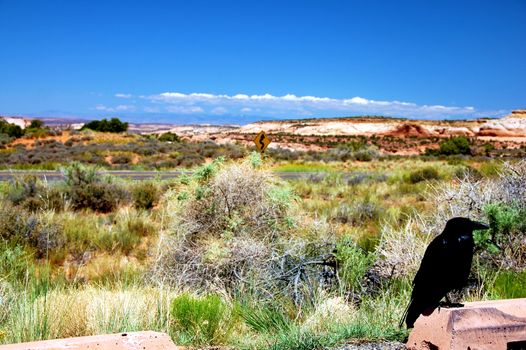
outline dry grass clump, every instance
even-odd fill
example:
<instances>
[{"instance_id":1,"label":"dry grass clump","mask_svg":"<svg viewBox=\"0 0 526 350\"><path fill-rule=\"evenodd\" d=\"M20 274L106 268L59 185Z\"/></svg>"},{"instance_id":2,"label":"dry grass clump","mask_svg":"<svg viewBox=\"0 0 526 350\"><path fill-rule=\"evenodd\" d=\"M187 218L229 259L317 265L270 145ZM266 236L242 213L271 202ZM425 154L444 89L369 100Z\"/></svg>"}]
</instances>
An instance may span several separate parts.
<instances>
[{"instance_id":1,"label":"dry grass clump","mask_svg":"<svg viewBox=\"0 0 526 350\"><path fill-rule=\"evenodd\" d=\"M295 203L296 197L285 183L281 183L271 174L258 166L260 160L254 157L240 164L226 165L219 161L199 169L191 179L185 179L179 191L167 194L163 205L171 223L167 234L162 238L157 263L154 268L156 280L211 291L225 291L233 293L252 292L270 299L277 293L300 293L300 286L305 280L306 273L311 267L316 268L316 264L298 267L312 257L321 256L326 250L309 243L309 237L294 236L295 224L299 217ZM321 241L319 232L316 240Z\"/></svg>"},{"instance_id":2,"label":"dry grass clump","mask_svg":"<svg viewBox=\"0 0 526 350\"><path fill-rule=\"evenodd\" d=\"M436 224L434 228L434 233L439 233L447 219L456 216L464 216L476 219L484 218L484 208L489 204L499 203L504 204L512 204L521 208L526 208L526 160L522 160L516 163L504 163L503 167L496 178L488 178L478 179L467 176L459 179L455 182L435 188L433 195L437 208L437 212L435 216Z\"/></svg>"},{"instance_id":3,"label":"dry grass clump","mask_svg":"<svg viewBox=\"0 0 526 350\"><path fill-rule=\"evenodd\" d=\"M453 182L434 187L430 195L437 209L431 217L412 219L399 229L387 225L383 227L380 242L376 250L378 257L375 267L381 276L389 278L394 277L412 276L418 268L426 247L430 240L441 232L449 219L458 216L468 217L489 223L491 229L482 233L476 231L474 235L477 248L476 252L482 265L477 265L475 273L481 274L481 268L489 268L522 270L526 268L526 189L526 160L515 163L505 163L497 177L485 178L465 176L457 179Z\"/></svg>"},{"instance_id":4,"label":"dry grass clump","mask_svg":"<svg viewBox=\"0 0 526 350\"><path fill-rule=\"evenodd\" d=\"M491 229L481 234L477 233L474 237L478 247L483 249L479 252L483 260L498 268L521 270L526 268L526 206L526 160L522 160L515 163L504 163L503 167L495 178L478 179L464 176L455 183L436 189L434 195L434 200L437 206L437 212L434 218L433 233L439 233L447 219L457 216L463 216L488 222Z\"/></svg>"},{"instance_id":5,"label":"dry grass clump","mask_svg":"<svg viewBox=\"0 0 526 350\"><path fill-rule=\"evenodd\" d=\"M397 228L386 224L382 229L380 241L376 249L378 257L375 268L381 276L386 278L412 276L418 268L427 246L432 237L429 235L420 235L422 223L417 223L416 219L411 218L401 227Z\"/></svg>"},{"instance_id":6,"label":"dry grass clump","mask_svg":"<svg viewBox=\"0 0 526 350\"><path fill-rule=\"evenodd\" d=\"M350 323L356 315L356 311L353 306L345 301L342 297L336 296L332 297L327 297L321 300L315 308L314 312L308 316L306 320L303 322L302 327L307 330L315 332L322 332L330 330L333 327Z\"/></svg>"},{"instance_id":7,"label":"dry grass clump","mask_svg":"<svg viewBox=\"0 0 526 350\"><path fill-rule=\"evenodd\" d=\"M106 290L95 287L86 287L81 289L56 289L35 297L28 291L20 293L11 307L11 312L5 325L9 330L7 342L16 342L40 339L48 339L121 332L126 331L137 331L147 329L167 331L169 323L170 302L175 295L175 291L142 287L128 287L124 289Z\"/></svg>"}]
</instances>

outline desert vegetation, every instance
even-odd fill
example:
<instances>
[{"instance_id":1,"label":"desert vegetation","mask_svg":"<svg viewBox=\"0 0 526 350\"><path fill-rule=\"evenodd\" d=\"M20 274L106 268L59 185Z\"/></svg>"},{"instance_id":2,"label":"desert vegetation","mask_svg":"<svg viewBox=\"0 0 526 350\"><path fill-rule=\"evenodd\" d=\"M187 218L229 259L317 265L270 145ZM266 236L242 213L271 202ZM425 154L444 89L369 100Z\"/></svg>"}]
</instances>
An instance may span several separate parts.
<instances>
[{"instance_id":1,"label":"desert vegetation","mask_svg":"<svg viewBox=\"0 0 526 350\"><path fill-rule=\"evenodd\" d=\"M30 169L57 170L73 162L95 165L106 169L125 170L156 170L187 169L210 162L219 157L224 157L229 160L239 159L248 155L254 148L251 141L255 135L248 134L232 136L234 141L227 143L212 139L193 141L187 137L182 137L170 131L158 134L135 134L127 132L128 124L116 118L91 121L84 125L81 130L61 130L48 127L41 120L34 120L24 129L0 119L0 169ZM278 133L271 136L273 144L286 145L301 145L300 149L293 149L296 146L269 148L265 156L271 158L276 166L309 167L313 164L323 164L329 168L352 162L371 162L404 158L431 160L485 161L489 158L513 159L525 156L526 148L497 141L483 141L479 139L460 136L447 138L429 137L402 137L385 135L381 136L301 135ZM404 155L410 148L412 156Z\"/></svg>"},{"instance_id":2,"label":"desert vegetation","mask_svg":"<svg viewBox=\"0 0 526 350\"><path fill-rule=\"evenodd\" d=\"M463 291L465 300L475 300L526 296L522 286L526 276L525 217L526 163L455 158L443 159L381 159L371 149L350 145L337 151L347 155L346 161L279 161L253 153L241 153L236 157L209 155L213 160L194 168L191 174L168 180L131 181L99 175L96 167L78 162L62 167L63 181L49 182L31 176L0 183L0 301L3 307L0 316L0 338L3 343L146 329L168 332L176 343L198 346L229 346L242 349L310 349L335 346L352 339L397 341L405 338L407 332L397 326L410 293L410 283L428 241L441 230L448 217L464 215L491 223L489 234L476 236L477 251L470 285ZM323 171L327 176L313 176L308 180L280 180L272 170ZM179 145L180 141L154 141L153 145ZM373 154L372 158L354 155L363 149ZM125 137L114 136L113 145Z\"/></svg>"},{"instance_id":3,"label":"desert vegetation","mask_svg":"<svg viewBox=\"0 0 526 350\"><path fill-rule=\"evenodd\" d=\"M128 122L123 122L117 118L112 118L109 120L105 119L99 120L94 120L87 123L82 126L81 130L85 130L90 129L88 130L103 132L118 133L127 131L128 127Z\"/></svg>"}]
</instances>

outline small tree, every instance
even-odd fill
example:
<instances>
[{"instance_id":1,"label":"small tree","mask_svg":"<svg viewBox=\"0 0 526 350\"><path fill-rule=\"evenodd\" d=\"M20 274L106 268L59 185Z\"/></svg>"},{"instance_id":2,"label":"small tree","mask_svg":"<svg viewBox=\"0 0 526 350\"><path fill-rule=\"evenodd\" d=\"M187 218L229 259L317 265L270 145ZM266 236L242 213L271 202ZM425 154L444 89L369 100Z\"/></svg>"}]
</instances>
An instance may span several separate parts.
<instances>
[{"instance_id":1,"label":"small tree","mask_svg":"<svg viewBox=\"0 0 526 350\"><path fill-rule=\"evenodd\" d=\"M18 138L23 136L24 133L21 127L17 125L9 123L8 122L4 120L0 120L0 134L6 134L10 137Z\"/></svg>"},{"instance_id":2,"label":"small tree","mask_svg":"<svg viewBox=\"0 0 526 350\"><path fill-rule=\"evenodd\" d=\"M40 120L36 119L33 119L28 127L28 128L33 129L40 129L44 127L44 122Z\"/></svg>"},{"instance_id":3,"label":"small tree","mask_svg":"<svg viewBox=\"0 0 526 350\"><path fill-rule=\"evenodd\" d=\"M94 120L85 124L81 129L82 130L89 129L94 131L105 132L111 132L115 133L127 131L128 127L128 122L122 122L117 118L113 118L110 120L105 119L99 120Z\"/></svg>"},{"instance_id":4,"label":"small tree","mask_svg":"<svg viewBox=\"0 0 526 350\"><path fill-rule=\"evenodd\" d=\"M179 142L180 140L179 136L176 134L171 132L167 132L162 134L159 136L159 141L166 142Z\"/></svg>"},{"instance_id":5,"label":"small tree","mask_svg":"<svg viewBox=\"0 0 526 350\"><path fill-rule=\"evenodd\" d=\"M449 138L440 142L439 149L426 149L425 155L461 155L459 154L466 155L472 155L471 145L469 139L463 136Z\"/></svg>"}]
</instances>

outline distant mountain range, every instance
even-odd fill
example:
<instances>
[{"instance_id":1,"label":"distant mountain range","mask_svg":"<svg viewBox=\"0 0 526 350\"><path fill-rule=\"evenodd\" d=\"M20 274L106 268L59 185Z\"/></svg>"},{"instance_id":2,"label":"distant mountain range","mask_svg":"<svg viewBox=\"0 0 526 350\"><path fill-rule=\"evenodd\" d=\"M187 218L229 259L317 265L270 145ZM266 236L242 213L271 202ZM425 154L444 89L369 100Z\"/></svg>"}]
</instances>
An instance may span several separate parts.
<instances>
[{"instance_id":1,"label":"distant mountain range","mask_svg":"<svg viewBox=\"0 0 526 350\"><path fill-rule=\"evenodd\" d=\"M171 123L130 123L129 131L139 133L158 133L170 131L190 137L204 138L211 135L230 134L252 134L264 129L267 133L274 134L315 135L370 136L425 137L443 137L459 135L474 137L503 137L526 138L526 110L515 110L510 115L496 119L448 120L421 120L375 116L278 120L262 121L241 125L214 125L202 123L188 124L184 125ZM88 120L76 118L38 118L50 127L71 128L79 128ZM0 118L23 127L27 126L33 118L25 117L1 117Z\"/></svg>"}]
</instances>

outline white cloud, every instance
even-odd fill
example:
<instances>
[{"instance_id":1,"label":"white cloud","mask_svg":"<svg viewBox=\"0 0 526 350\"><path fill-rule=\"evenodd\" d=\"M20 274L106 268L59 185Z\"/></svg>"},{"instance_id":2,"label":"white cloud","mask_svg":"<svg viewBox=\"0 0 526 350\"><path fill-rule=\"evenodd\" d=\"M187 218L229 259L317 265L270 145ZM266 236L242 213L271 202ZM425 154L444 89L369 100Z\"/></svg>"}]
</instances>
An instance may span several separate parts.
<instances>
[{"instance_id":1,"label":"white cloud","mask_svg":"<svg viewBox=\"0 0 526 350\"><path fill-rule=\"evenodd\" d=\"M119 105L115 107L116 112L117 111L135 111L136 107L132 105Z\"/></svg>"},{"instance_id":2,"label":"white cloud","mask_svg":"<svg viewBox=\"0 0 526 350\"><path fill-rule=\"evenodd\" d=\"M335 98L309 95L299 96L291 93L278 96L267 93L261 94L252 94L240 93L231 95L197 92L191 93L173 92L168 91L163 93L148 95L134 95L127 93L117 93L114 97L127 99L134 98L133 105L118 105L114 107L108 107L101 104L96 106L95 109L108 112L132 112L138 109L147 113L206 114L205 110L211 114L220 115L236 111L245 116L263 116L285 118L312 116L316 117L366 115L376 115L431 119L466 118L498 116L497 111L479 111L471 106L454 106L423 104L419 104L412 102L393 100L376 100L357 96L345 98Z\"/></svg>"},{"instance_id":3,"label":"white cloud","mask_svg":"<svg viewBox=\"0 0 526 350\"><path fill-rule=\"evenodd\" d=\"M228 112L229 111L225 108L223 107L216 107L211 110L211 113L221 115L219 114L224 114Z\"/></svg>"},{"instance_id":4,"label":"white cloud","mask_svg":"<svg viewBox=\"0 0 526 350\"><path fill-rule=\"evenodd\" d=\"M101 104L97 104L95 107L96 110L103 111L107 111L110 109L106 106Z\"/></svg>"},{"instance_id":5,"label":"white cloud","mask_svg":"<svg viewBox=\"0 0 526 350\"><path fill-rule=\"evenodd\" d=\"M373 100L358 96L340 99L336 98L312 96L299 96L292 94L286 94L282 96L275 96L268 93L250 95L242 93L231 95L222 94L200 93L163 92L155 95L143 95L139 97L153 104L162 104L167 105L166 110L173 113L202 113L209 108L213 114L223 114L230 110L238 110L245 114L255 113L259 108L258 115L265 114L271 116L278 115L288 117L311 115L318 116L374 115L399 116L413 118L439 118L462 117L474 117L479 112L472 106L463 107L436 105L419 105L414 102Z\"/></svg>"},{"instance_id":6,"label":"white cloud","mask_svg":"<svg viewBox=\"0 0 526 350\"><path fill-rule=\"evenodd\" d=\"M160 112L160 108L158 107L144 107L143 111L147 113L158 113Z\"/></svg>"},{"instance_id":7,"label":"white cloud","mask_svg":"<svg viewBox=\"0 0 526 350\"><path fill-rule=\"evenodd\" d=\"M167 112L171 113L186 114L194 114L203 113L204 111L201 107L191 106L187 107L183 106L168 106L165 108Z\"/></svg>"},{"instance_id":8,"label":"white cloud","mask_svg":"<svg viewBox=\"0 0 526 350\"><path fill-rule=\"evenodd\" d=\"M105 105L101 104L97 104L95 107L95 110L107 112L132 112L136 110L136 107L133 105L119 105L115 107L109 107Z\"/></svg>"},{"instance_id":9,"label":"white cloud","mask_svg":"<svg viewBox=\"0 0 526 350\"><path fill-rule=\"evenodd\" d=\"M115 97L119 98L123 98L128 99L132 97L132 94L121 93L117 93L116 92Z\"/></svg>"}]
</instances>

